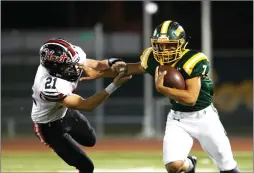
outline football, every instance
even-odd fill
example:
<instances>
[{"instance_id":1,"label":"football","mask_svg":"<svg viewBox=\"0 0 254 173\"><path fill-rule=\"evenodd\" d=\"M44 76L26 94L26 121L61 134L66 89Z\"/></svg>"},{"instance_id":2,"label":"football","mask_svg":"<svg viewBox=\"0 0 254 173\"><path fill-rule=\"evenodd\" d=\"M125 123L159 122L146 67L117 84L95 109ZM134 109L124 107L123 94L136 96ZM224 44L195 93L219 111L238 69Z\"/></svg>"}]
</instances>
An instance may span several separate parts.
<instances>
[{"instance_id":1,"label":"football","mask_svg":"<svg viewBox=\"0 0 254 173\"><path fill-rule=\"evenodd\" d=\"M159 67L158 71L159 73L163 73L163 71L167 71L167 73L164 77L164 86L172 88L181 89L183 90L186 89L186 84L184 79L180 72L174 68L168 65L163 65Z\"/></svg>"}]
</instances>

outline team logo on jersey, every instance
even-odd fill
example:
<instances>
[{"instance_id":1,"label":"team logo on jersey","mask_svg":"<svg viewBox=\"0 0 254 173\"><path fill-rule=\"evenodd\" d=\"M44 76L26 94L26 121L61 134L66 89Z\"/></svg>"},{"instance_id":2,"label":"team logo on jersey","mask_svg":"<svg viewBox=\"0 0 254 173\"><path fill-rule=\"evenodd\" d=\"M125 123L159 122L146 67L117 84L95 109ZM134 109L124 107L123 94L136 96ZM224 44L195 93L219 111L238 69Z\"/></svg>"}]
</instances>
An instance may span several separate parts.
<instances>
[{"instance_id":1,"label":"team logo on jersey","mask_svg":"<svg viewBox=\"0 0 254 173\"><path fill-rule=\"evenodd\" d=\"M65 62L68 63L72 63L71 59L67 57L69 56L64 52L63 53L61 56L54 55L55 51L54 53L54 50L49 50L48 48L44 48L43 50L44 54L42 55L42 59L45 60L54 62L61 63Z\"/></svg>"}]
</instances>

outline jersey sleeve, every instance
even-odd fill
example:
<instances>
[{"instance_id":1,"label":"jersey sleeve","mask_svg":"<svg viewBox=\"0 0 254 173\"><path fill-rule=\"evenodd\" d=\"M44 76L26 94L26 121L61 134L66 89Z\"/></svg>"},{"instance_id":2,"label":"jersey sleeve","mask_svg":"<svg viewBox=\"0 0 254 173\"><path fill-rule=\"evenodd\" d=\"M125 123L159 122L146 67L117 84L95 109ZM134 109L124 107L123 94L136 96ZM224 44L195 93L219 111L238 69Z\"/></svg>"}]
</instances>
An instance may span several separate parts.
<instances>
[{"instance_id":1,"label":"jersey sleeve","mask_svg":"<svg viewBox=\"0 0 254 173\"><path fill-rule=\"evenodd\" d=\"M183 68L186 73L188 77L189 78L193 78L197 76L201 76L209 74L208 73L210 68L208 59L205 54L201 53L198 53L193 56L184 64Z\"/></svg>"},{"instance_id":2,"label":"jersey sleeve","mask_svg":"<svg viewBox=\"0 0 254 173\"><path fill-rule=\"evenodd\" d=\"M66 97L72 94L72 90L73 90L71 82L58 78L54 77L47 77L41 82L40 97L42 100L52 102L57 102L62 100Z\"/></svg>"}]
</instances>

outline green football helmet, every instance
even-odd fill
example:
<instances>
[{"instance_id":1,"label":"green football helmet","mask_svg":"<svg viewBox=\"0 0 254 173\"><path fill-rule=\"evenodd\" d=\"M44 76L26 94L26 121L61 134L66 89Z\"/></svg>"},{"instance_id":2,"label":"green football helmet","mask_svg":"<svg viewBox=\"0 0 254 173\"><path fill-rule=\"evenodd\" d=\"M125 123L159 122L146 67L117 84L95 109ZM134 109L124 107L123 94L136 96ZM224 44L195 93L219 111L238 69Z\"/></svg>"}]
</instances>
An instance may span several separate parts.
<instances>
[{"instance_id":1,"label":"green football helmet","mask_svg":"<svg viewBox=\"0 0 254 173\"><path fill-rule=\"evenodd\" d=\"M165 21L155 28L151 41L153 52L154 57L161 65L166 64L172 64L176 61L181 58L182 53L184 50L187 44L185 31L184 31L183 27L176 22L168 20L169 21Z\"/></svg>"}]
</instances>

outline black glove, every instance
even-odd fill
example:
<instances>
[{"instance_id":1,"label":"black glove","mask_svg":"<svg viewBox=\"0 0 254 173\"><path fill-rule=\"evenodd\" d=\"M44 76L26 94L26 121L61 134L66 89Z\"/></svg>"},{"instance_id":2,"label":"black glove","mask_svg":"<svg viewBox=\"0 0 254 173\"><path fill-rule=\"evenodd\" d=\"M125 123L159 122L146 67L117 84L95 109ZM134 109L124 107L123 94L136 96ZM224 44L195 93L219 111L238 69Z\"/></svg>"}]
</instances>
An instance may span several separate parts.
<instances>
[{"instance_id":1,"label":"black glove","mask_svg":"<svg viewBox=\"0 0 254 173\"><path fill-rule=\"evenodd\" d=\"M110 67L117 62L124 61L120 58L109 58L108 61L108 63Z\"/></svg>"}]
</instances>

